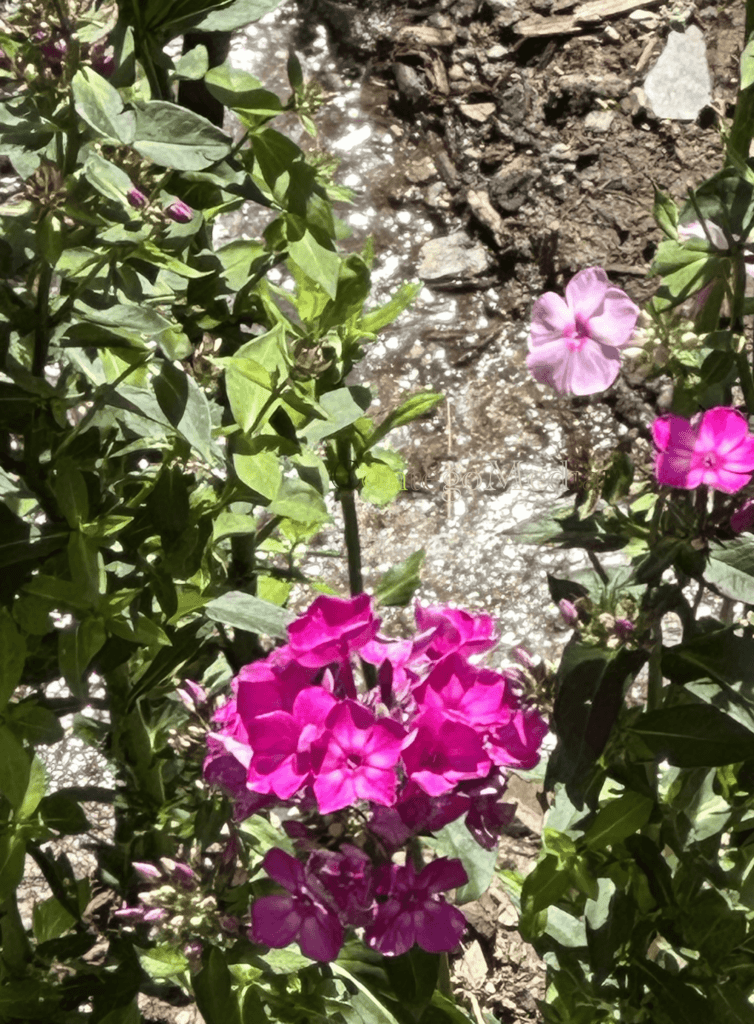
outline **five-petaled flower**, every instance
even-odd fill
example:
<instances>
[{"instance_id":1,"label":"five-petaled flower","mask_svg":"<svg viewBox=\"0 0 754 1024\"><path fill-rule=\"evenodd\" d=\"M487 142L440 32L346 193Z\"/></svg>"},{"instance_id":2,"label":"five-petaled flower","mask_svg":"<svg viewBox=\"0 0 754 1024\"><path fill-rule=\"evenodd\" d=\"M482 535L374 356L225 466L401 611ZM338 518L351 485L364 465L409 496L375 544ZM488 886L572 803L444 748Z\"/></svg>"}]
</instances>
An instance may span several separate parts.
<instances>
[{"instance_id":1,"label":"five-petaled flower","mask_svg":"<svg viewBox=\"0 0 754 1024\"><path fill-rule=\"evenodd\" d=\"M747 419L734 408L718 407L696 414L690 421L672 414L656 419L653 424L653 437L657 450L655 472L660 485L692 490L703 484L728 494L736 493L749 483L754 472L754 436L749 434Z\"/></svg>"},{"instance_id":2,"label":"five-petaled flower","mask_svg":"<svg viewBox=\"0 0 754 1024\"><path fill-rule=\"evenodd\" d=\"M537 381L551 385L561 394L588 395L610 388L616 379L620 368L620 349L628 345L635 328L640 311L624 291L610 285L605 271L598 267L589 267L576 274L565 288L565 299L553 292L547 292L536 301L533 307L527 366Z\"/></svg>"}]
</instances>

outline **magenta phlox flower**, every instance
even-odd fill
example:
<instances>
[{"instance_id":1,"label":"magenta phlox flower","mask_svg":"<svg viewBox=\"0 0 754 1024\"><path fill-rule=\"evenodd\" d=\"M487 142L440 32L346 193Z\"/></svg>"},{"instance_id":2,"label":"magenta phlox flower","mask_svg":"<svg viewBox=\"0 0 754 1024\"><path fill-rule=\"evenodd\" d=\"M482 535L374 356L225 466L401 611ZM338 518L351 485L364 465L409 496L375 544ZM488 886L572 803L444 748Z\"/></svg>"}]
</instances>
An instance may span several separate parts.
<instances>
[{"instance_id":1,"label":"magenta phlox flower","mask_svg":"<svg viewBox=\"0 0 754 1024\"><path fill-rule=\"evenodd\" d=\"M408 776L431 796L437 796L453 788L461 780L486 776L491 766L491 762L482 745L481 739L477 732L468 725L446 719L440 711L430 709L419 716L403 750L403 762Z\"/></svg>"},{"instance_id":2,"label":"magenta phlox flower","mask_svg":"<svg viewBox=\"0 0 754 1024\"><path fill-rule=\"evenodd\" d=\"M376 720L371 711L355 701L346 700L334 707L326 719L324 731L312 750L312 769L316 777L313 786L321 814L331 813L362 799L388 806L395 802L397 779L395 768L400 758L406 731L397 723L389 719Z\"/></svg>"},{"instance_id":3,"label":"magenta phlox flower","mask_svg":"<svg viewBox=\"0 0 754 1024\"><path fill-rule=\"evenodd\" d=\"M433 709L440 712L449 720L464 723L478 729L505 724L510 720L517 703L506 676L486 668L478 668L470 664L458 654L453 654L439 661L427 677L414 691L414 696L422 712Z\"/></svg>"},{"instance_id":4,"label":"magenta phlox flower","mask_svg":"<svg viewBox=\"0 0 754 1024\"><path fill-rule=\"evenodd\" d=\"M371 597L363 592L350 600L324 595L317 598L304 615L288 626L289 646L299 664L308 667L323 667L337 661L348 661L351 653L357 653L366 644L375 638L380 622L373 614Z\"/></svg>"},{"instance_id":5,"label":"magenta phlox flower","mask_svg":"<svg viewBox=\"0 0 754 1024\"><path fill-rule=\"evenodd\" d=\"M439 894L445 890L462 886L468 882L468 876L460 860L441 857L426 865L418 875L409 858L404 866L382 865L376 872L376 892L388 895L388 901L377 906L373 923L365 931L365 939L370 947L387 956L401 956L417 943L422 949L433 953L453 951L467 927L466 919L459 909L451 906Z\"/></svg>"},{"instance_id":6,"label":"magenta phlox flower","mask_svg":"<svg viewBox=\"0 0 754 1024\"><path fill-rule=\"evenodd\" d=\"M635 328L640 310L621 289L611 286L604 269L591 266L577 273L566 286L564 299L555 292L547 292L535 301L533 306L527 366L536 380L552 386L561 394L587 395L607 390L617 378L620 366L620 349L628 345Z\"/></svg>"},{"instance_id":7,"label":"magenta phlox flower","mask_svg":"<svg viewBox=\"0 0 754 1024\"><path fill-rule=\"evenodd\" d=\"M735 533L750 531L754 525L754 500L748 499L731 515L730 522L731 527Z\"/></svg>"},{"instance_id":8,"label":"magenta phlox flower","mask_svg":"<svg viewBox=\"0 0 754 1024\"><path fill-rule=\"evenodd\" d=\"M539 748L548 730L548 725L534 709L518 709L512 716L508 723L491 731L485 741L485 749L494 764L501 767L513 767L527 770L536 766L540 758Z\"/></svg>"},{"instance_id":9,"label":"magenta phlox flower","mask_svg":"<svg viewBox=\"0 0 754 1024\"><path fill-rule=\"evenodd\" d=\"M275 948L282 948L296 941L304 955L319 962L334 961L342 947L344 934L342 925L336 912L322 901L318 893L314 892L305 874L303 866L295 858L278 848L267 851L262 865L267 874L288 891L288 895L268 895L257 898L252 904L249 937L251 941Z\"/></svg>"},{"instance_id":10,"label":"magenta phlox flower","mask_svg":"<svg viewBox=\"0 0 754 1024\"><path fill-rule=\"evenodd\" d=\"M690 421L672 414L655 420L653 424L653 437L657 450L655 471L659 484L678 488L691 489L704 485L729 494L737 492L749 483L754 472L754 437L749 434L747 419L736 410L728 407L717 407L694 415Z\"/></svg>"},{"instance_id":11,"label":"magenta phlox flower","mask_svg":"<svg viewBox=\"0 0 754 1024\"><path fill-rule=\"evenodd\" d=\"M437 660L455 652L462 653L467 657L489 651L498 643L494 621L489 615L474 615L464 610L442 605L422 607L418 602L415 607L415 616L417 627L422 635L432 629L431 642L422 644L429 658Z\"/></svg>"},{"instance_id":12,"label":"magenta phlox flower","mask_svg":"<svg viewBox=\"0 0 754 1024\"><path fill-rule=\"evenodd\" d=\"M341 922L355 928L370 925L373 919L373 867L370 857L362 850L350 843L343 843L338 852L320 849L313 851L307 859L305 874L311 888L322 893L324 902L333 901L337 907Z\"/></svg>"},{"instance_id":13,"label":"magenta phlox flower","mask_svg":"<svg viewBox=\"0 0 754 1024\"><path fill-rule=\"evenodd\" d=\"M249 740L254 753L250 761L247 779L248 788L260 792L275 792L280 799L287 800L312 778L310 748L322 733L329 713L339 702L321 687L309 687L300 691L294 702L292 713L274 711L256 717L248 723Z\"/></svg>"},{"instance_id":14,"label":"magenta phlox flower","mask_svg":"<svg viewBox=\"0 0 754 1024\"><path fill-rule=\"evenodd\" d=\"M302 666L292 658L291 650L281 648L282 654L276 652L277 657L273 660L269 658L254 662L242 668L237 677L237 712L246 726L255 717L279 710L291 713L295 700L301 691L311 686L317 673Z\"/></svg>"}]
</instances>

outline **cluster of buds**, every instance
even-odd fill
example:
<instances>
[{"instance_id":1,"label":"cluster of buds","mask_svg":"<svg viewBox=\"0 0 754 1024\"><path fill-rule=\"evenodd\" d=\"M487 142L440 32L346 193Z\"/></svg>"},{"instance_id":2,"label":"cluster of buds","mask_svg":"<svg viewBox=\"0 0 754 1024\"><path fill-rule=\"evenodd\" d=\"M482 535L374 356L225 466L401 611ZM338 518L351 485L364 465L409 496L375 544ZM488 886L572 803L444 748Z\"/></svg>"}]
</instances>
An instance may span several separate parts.
<instances>
[{"instance_id":1,"label":"cluster of buds","mask_svg":"<svg viewBox=\"0 0 754 1024\"><path fill-rule=\"evenodd\" d=\"M551 714L555 688L556 666L552 663L538 656L533 656L524 646L517 646L510 650L510 655L519 665L515 667L506 669L506 674L516 679L519 687L519 692L522 699L533 704L546 714Z\"/></svg>"},{"instance_id":2,"label":"cluster of buds","mask_svg":"<svg viewBox=\"0 0 754 1024\"><path fill-rule=\"evenodd\" d=\"M689 320L679 320L674 323L657 324L643 311L639 318L638 325L633 337L631 346L623 350L624 360L624 370L630 383L638 383L664 369L670 360L674 359L692 368L697 366L698 360L696 354L703 345L706 336L695 334L693 322Z\"/></svg>"},{"instance_id":3,"label":"cluster of buds","mask_svg":"<svg viewBox=\"0 0 754 1024\"><path fill-rule=\"evenodd\" d=\"M171 730L169 735L173 746L177 753L185 755L192 751L203 758L209 722L213 711L207 694L202 686L187 679L177 690L176 694L191 714L192 718L187 725Z\"/></svg>"},{"instance_id":4,"label":"cluster of buds","mask_svg":"<svg viewBox=\"0 0 754 1024\"><path fill-rule=\"evenodd\" d=\"M7 15L7 20L0 19L0 29L8 39L5 51L0 51L0 70L20 79L39 74L43 78L53 80L60 79L66 71L72 75L80 65L89 65L100 75L109 78L115 70L114 48L109 44L107 33L115 26L117 18L117 5L111 2L103 6L96 0L72 0L64 5L63 11L58 3L30 2L26 0ZM95 39L95 28L106 34Z\"/></svg>"},{"instance_id":5,"label":"cluster of buds","mask_svg":"<svg viewBox=\"0 0 754 1024\"><path fill-rule=\"evenodd\" d=\"M562 619L568 627L578 630L582 642L596 646L604 646L611 650L623 645L631 645L635 639L636 631L636 610L633 602L624 600L624 604L631 604L629 609L622 605L613 612L595 610L589 597L580 597L574 603L564 598L559 602L558 606Z\"/></svg>"},{"instance_id":6,"label":"cluster of buds","mask_svg":"<svg viewBox=\"0 0 754 1024\"><path fill-rule=\"evenodd\" d=\"M194 210L187 204L181 200L175 199L168 204L164 209L164 214L170 219L178 223L187 223L191 221L194 215ZM149 206L149 198L137 186L132 186L125 195L130 206L137 210L142 210Z\"/></svg>"},{"instance_id":7,"label":"cluster of buds","mask_svg":"<svg viewBox=\"0 0 754 1024\"><path fill-rule=\"evenodd\" d=\"M147 924L156 930L158 940L181 944L190 965L201 961L202 940L214 939L219 935L237 936L242 923L236 916L220 913L215 896L207 893L197 872L186 863L163 857L157 865L145 862L134 862L133 867L141 879L153 887L140 893L136 906L124 906L113 915L131 924Z\"/></svg>"}]
</instances>

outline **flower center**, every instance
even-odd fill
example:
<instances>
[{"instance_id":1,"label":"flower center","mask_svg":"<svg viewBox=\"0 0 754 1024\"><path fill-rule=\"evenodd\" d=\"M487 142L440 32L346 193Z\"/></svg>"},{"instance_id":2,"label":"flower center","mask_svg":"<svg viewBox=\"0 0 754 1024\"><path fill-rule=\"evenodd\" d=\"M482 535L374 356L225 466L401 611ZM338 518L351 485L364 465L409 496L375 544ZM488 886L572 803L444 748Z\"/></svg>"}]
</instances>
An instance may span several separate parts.
<instances>
[{"instance_id":1,"label":"flower center","mask_svg":"<svg viewBox=\"0 0 754 1024\"><path fill-rule=\"evenodd\" d=\"M586 342L591 339L588 320L580 314L575 314L574 319L574 323L565 327L563 331L563 336L565 339L567 348L572 351L577 351L581 350Z\"/></svg>"},{"instance_id":2,"label":"flower center","mask_svg":"<svg viewBox=\"0 0 754 1024\"><path fill-rule=\"evenodd\" d=\"M710 452L705 455L703 459L703 464L705 468L715 468L717 464L717 458L715 453Z\"/></svg>"},{"instance_id":3,"label":"flower center","mask_svg":"<svg viewBox=\"0 0 754 1024\"><path fill-rule=\"evenodd\" d=\"M346 762L349 768L354 769L359 768L362 763L362 758L359 754L349 753L346 759Z\"/></svg>"}]
</instances>

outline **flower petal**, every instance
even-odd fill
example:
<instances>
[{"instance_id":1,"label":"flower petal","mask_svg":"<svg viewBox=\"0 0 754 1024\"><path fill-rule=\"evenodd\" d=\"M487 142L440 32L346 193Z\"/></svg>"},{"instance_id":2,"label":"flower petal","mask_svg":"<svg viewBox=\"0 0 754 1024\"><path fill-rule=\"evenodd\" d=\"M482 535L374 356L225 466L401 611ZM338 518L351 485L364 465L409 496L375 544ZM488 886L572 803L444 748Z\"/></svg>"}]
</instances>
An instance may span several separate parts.
<instances>
[{"instance_id":1,"label":"flower petal","mask_svg":"<svg viewBox=\"0 0 754 1024\"><path fill-rule=\"evenodd\" d=\"M572 312L588 320L602 311L605 297L610 287L608 279L604 269L597 267L590 267L582 270L573 277L566 287L565 292L566 301Z\"/></svg>"},{"instance_id":2,"label":"flower petal","mask_svg":"<svg viewBox=\"0 0 754 1024\"><path fill-rule=\"evenodd\" d=\"M748 433L748 424L745 418L735 410L727 407L716 407L705 412L700 422L696 450L707 452L713 451L720 455L725 455L742 442Z\"/></svg>"},{"instance_id":3,"label":"flower petal","mask_svg":"<svg viewBox=\"0 0 754 1024\"><path fill-rule=\"evenodd\" d=\"M532 309L532 317L529 344L530 351L534 348L562 339L564 330L568 327L574 327L574 315L562 297L553 292L547 292L537 299Z\"/></svg>"},{"instance_id":4,"label":"flower petal","mask_svg":"<svg viewBox=\"0 0 754 1024\"><path fill-rule=\"evenodd\" d=\"M591 337L605 345L618 348L628 345L633 335L640 310L630 299L626 293L619 289L611 287L606 293L603 305L603 311L591 318L589 328Z\"/></svg>"}]
</instances>

